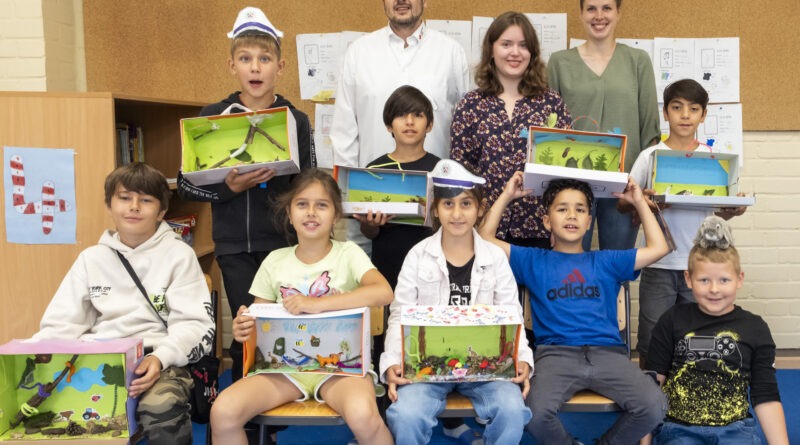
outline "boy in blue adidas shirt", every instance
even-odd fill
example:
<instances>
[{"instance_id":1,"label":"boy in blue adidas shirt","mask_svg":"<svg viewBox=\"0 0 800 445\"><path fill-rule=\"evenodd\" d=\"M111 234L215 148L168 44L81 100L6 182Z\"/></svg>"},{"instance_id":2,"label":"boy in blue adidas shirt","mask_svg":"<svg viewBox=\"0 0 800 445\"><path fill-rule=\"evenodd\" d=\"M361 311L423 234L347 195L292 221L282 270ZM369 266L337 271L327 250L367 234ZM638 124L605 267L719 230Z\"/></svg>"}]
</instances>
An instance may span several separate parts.
<instances>
[{"instance_id":1,"label":"boy in blue adidas shirt","mask_svg":"<svg viewBox=\"0 0 800 445\"><path fill-rule=\"evenodd\" d=\"M624 192L616 195L630 204L640 213L647 244L644 248L617 251L607 250L584 252L581 240L590 227L593 194L587 183L570 179L553 180L543 194L542 201L547 213L543 218L544 225L551 233L553 250L514 246L496 238L495 234L501 216L511 201L530 194L532 190L523 190L523 172L517 172L512 177L501 195L488 212L480 232L483 237L504 249L509 258L516 280L529 288L535 337L534 372L527 401L534 417L527 428L540 444L579 444L566 430L557 416L561 405L579 391L589 389L613 400L624 410L617 421L599 440L598 444L635 443L660 423L666 411L666 400L656 383L629 360L626 347L619 334L616 312L616 301L621 282L636 279L640 269L656 261L668 252L666 240L638 185L630 179Z\"/></svg>"}]
</instances>

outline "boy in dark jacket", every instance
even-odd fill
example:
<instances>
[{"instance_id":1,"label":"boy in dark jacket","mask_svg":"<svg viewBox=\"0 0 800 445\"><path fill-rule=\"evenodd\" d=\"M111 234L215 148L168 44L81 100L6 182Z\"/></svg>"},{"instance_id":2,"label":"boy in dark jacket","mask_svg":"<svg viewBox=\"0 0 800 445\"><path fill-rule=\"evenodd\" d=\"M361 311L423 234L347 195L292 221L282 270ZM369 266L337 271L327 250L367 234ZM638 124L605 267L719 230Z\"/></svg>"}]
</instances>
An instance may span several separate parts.
<instances>
[{"instance_id":1,"label":"boy in dark jacket","mask_svg":"<svg viewBox=\"0 0 800 445\"><path fill-rule=\"evenodd\" d=\"M240 174L234 167L223 182L200 187L194 185L178 173L178 193L182 199L212 202L212 237L215 244L215 255L223 276L224 284L231 312L235 314L240 305L250 306L254 299L248 292L259 265L272 250L288 246L284 232L273 216L278 212L273 207L273 197L287 190L293 176L278 176L268 167ZM296 122L300 168L305 169L315 165L312 131L308 117L280 95L275 94L275 84L286 63L281 57L280 39L284 34L275 28L259 8L247 7L239 12L234 28L228 35L231 40L231 53L228 61L231 72L240 82L241 89L220 102L204 107L199 115L204 116L260 110L288 106ZM242 346L234 340L229 348L233 363L232 371L234 381L242 377Z\"/></svg>"}]
</instances>

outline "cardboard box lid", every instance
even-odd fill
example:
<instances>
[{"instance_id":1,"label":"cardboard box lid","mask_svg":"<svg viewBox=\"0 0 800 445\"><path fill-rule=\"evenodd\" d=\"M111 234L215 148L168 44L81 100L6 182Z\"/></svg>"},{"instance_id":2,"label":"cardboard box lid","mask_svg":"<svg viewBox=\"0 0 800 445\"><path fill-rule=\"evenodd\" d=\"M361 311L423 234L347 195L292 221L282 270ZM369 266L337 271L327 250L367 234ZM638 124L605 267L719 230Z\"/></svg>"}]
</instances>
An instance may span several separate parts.
<instances>
[{"instance_id":1,"label":"cardboard box lid","mask_svg":"<svg viewBox=\"0 0 800 445\"><path fill-rule=\"evenodd\" d=\"M374 212L380 212L384 214L393 215L399 217L425 217L425 207L419 203L380 202L343 202L343 211L345 215L362 214L366 214L370 211Z\"/></svg>"},{"instance_id":2,"label":"cardboard box lid","mask_svg":"<svg viewBox=\"0 0 800 445\"><path fill-rule=\"evenodd\" d=\"M623 134L581 131L570 129L549 128L532 126L528 130L528 163L577 168L588 170L625 172L624 163L627 140L627 136Z\"/></svg>"},{"instance_id":3,"label":"cardboard box lid","mask_svg":"<svg viewBox=\"0 0 800 445\"><path fill-rule=\"evenodd\" d=\"M441 306L407 305L402 306L400 319L401 325L430 326L471 326L494 325L515 325L522 324L522 316L518 306L510 305L485 305L479 304L467 306Z\"/></svg>"},{"instance_id":4,"label":"cardboard box lid","mask_svg":"<svg viewBox=\"0 0 800 445\"><path fill-rule=\"evenodd\" d=\"M751 206L755 205L756 200L754 196L706 196L684 195L662 195L653 195L653 200L658 203L662 203L672 205L673 207L718 208Z\"/></svg>"},{"instance_id":5,"label":"cardboard box lid","mask_svg":"<svg viewBox=\"0 0 800 445\"><path fill-rule=\"evenodd\" d=\"M301 314L295 315L286 310L281 304L259 303L253 305L243 314L258 318L279 319L287 318L294 319L301 319L306 318L310 319L319 318L333 318L335 317L369 313L369 307L364 307L344 310L328 311L315 314Z\"/></svg>"},{"instance_id":6,"label":"cardboard box lid","mask_svg":"<svg viewBox=\"0 0 800 445\"><path fill-rule=\"evenodd\" d=\"M36 354L68 354L72 353L85 354L116 353L124 353L142 343L142 339L132 338L126 338L122 339L97 340L93 341L56 339L41 340L31 339L14 339L7 343L0 346L0 355L6 355L21 354L25 355Z\"/></svg>"},{"instance_id":7,"label":"cardboard box lid","mask_svg":"<svg viewBox=\"0 0 800 445\"><path fill-rule=\"evenodd\" d=\"M627 186L628 174L623 172L613 172L590 170L585 170L565 167L526 163L524 177L524 188L534 190L534 196L541 196L551 181L555 179L568 178L580 180L589 183L595 198L614 198L613 193L621 193Z\"/></svg>"}]
</instances>

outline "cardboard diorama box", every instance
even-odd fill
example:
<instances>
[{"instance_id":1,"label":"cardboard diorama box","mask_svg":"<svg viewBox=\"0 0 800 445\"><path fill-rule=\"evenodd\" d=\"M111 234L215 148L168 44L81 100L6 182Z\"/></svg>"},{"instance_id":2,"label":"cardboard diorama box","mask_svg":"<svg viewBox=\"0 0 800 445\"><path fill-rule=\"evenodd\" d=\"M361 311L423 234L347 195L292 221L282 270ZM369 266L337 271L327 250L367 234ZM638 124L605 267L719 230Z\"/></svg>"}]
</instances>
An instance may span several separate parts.
<instances>
[{"instance_id":1,"label":"cardboard diorama box","mask_svg":"<svg viewBox=\"0 0 800 445\"><path fill-rule=\"evenodd\" d=\"M365 214L369 211L395 215L391 222L396 223L430 226L431 222L428 216L430 203L432 195L432 183L429 179L427 172L373 168L359 168L339 166L335 166L334 175L343 193L343 210L346 215Z\"/></svg>"},{"instance_id":2,"label":"cardboard diorama box","mask_svg":"<svg viewBox=\"0 0 800 445\"><path fill-rule=\"evenodd\" d=\"M627 136L622 134L579 131L577 130L536 127L529 127L528 140L528 162L537 164L567 167L585 170L616 172L624 172L624 164Z\"/></svg>"},{"instance_id":3,"label":"cardboard diorama box","mask_svg":"<svg viewBox=\"0 0 800 445\"><path fill-rule=\"evenodd\" d=\"M365 376L370 366L370 308L364 308L327 312L316 314L292 315L279 304L253 304L249 309L248 314L256 318L256 336L249 339L245 346L244 357L244 374L300 372L354 376Z\"/></svg>"},{"instance_id":4,"label":"cardboard diorama box","mask_svg":"<svg viewBox=\"0 0 800 445\"><path fill-rule=\"evenodd\" d=\"M403 306L400 319L403 336L403 377L416 382L469 382L499 380L507 380L515 377L517 372L517 351L522 325L521 314L516 306L476 305L472 306Z\"/></svg>"},{"instance_id":5,"label":"cardboard diorama box","mask_svg":"<svg viewBox=\"0 0 800 445\"><path fill-rule=\"evenodd\" d=\"M276 175L287 175L299 172L298 146L295 119L287 106L259 111L225 115L189 118L180 121L182 149L182 173L193 185L203 185L222 182L230 170L235 167L242 173L265 167L275 170Z\"/></svg>"},{"instance_id":6,"label":"cardboard diorama box","mask_svg":"<svg viewBox=\"0 0 800 445\"><path fill-rule=\"evenodd\" d=\"M657 202L668 204L677 207L710 207L715 208L728 207L751 206L755 204L755 196L736 196L738 192L739 166L738 155L730 153L688 152L668 150L657 150L652 153L654 157L653 186L656 194L653 199Z\"/></svg>"},{"instance_id":7,"label":"cardboard diorama box","mask_svg":"<svg viewBox=\"0 0 800 445\"><path fill-rule=\"evenodd\" d=\"M528 137L528 162L525 169L525 187L533 189L536 195L541 195L551 180L558 178L572 178L589 183L596 197L613 197L612 193L623 191L627 182L627 175L624 171L624 164L627 136L621 134L590 132L574 130L537 127L530 127Z\"/></svg>"},{"instance_id":8,"label":"cardboard diorama box","mask_svg":"<svg viewBox=\"0 0 800 445\"><path fill-rule=\"evenodd\" d=\"M133 371L143 355L142 341L138 339L119 339L103 341L60 340L15 340L0 346L0 443L27 443L57 439L69 439L71 445L102 440L106 443L126 443L137 431L135 416L137 400L129 397L127 389L134 376Z\"/></svg>"},{"instance_id":9,"label":"cardboard diorama box","mask_svg":"<svg viewBox=\"0 0 800 445\"><path fill-rule=\"evenodd\" d=\"M628 174L623 172L614 172L582 170L566 167L526 163L524 173L524 189L534 189L534 195L541 196L552 180L566 178L581 180L589 184L593 192L594 198L610 198L614 197L613 193L623 192L627 184Z\"/></svg>"}]
</instances>

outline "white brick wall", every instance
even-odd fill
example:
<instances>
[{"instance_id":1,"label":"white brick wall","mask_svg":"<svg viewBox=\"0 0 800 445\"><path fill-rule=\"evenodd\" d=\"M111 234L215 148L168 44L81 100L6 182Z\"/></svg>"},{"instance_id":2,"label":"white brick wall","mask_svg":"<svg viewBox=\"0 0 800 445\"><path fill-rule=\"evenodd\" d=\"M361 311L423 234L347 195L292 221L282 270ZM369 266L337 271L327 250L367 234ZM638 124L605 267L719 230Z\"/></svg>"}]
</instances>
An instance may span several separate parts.
<instances>
[{"instance_id":1,"label":"white brick wall","mask_svg":"<svg viewBox=\"0 0 800 445\"><path fill-rule=\"evenodd\" d=\"M737 303L746 309L762 316L769 325L778 348L800 348L800 229L800 199L797 194L800 189L800 131L786 132L744 132L745 158L739 186L740 191L756 194L757 203L743 215L731 220L736 243L739 248L745 278L744 285L737 295ZM632 325L635 331L637 326L638 302L638 285L633 285L632 290Z\"/></svg>"},{"instance_id":2,"label":"white brick wall","mask_svg":"<svg viewBox=\"0 0 800 445\"><path fill-rule=\"evenodd\" d=\"M0 90L25 91L46 91L45 56L45 46L41 0L0 0Z\"/></svg>"},{"instance_id":3,"label":"white brick wall","mask_svg":"<svg viewBox=\"0 0 800 445\"><path fill-rule=\"evenodd\" d=\"M82 5L81 0L0 0L0 90L15 91L86 91L83 34Z\"/></svg>"}]
</instances>

